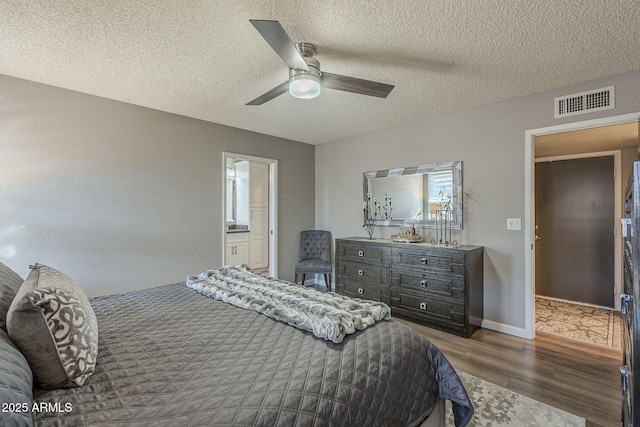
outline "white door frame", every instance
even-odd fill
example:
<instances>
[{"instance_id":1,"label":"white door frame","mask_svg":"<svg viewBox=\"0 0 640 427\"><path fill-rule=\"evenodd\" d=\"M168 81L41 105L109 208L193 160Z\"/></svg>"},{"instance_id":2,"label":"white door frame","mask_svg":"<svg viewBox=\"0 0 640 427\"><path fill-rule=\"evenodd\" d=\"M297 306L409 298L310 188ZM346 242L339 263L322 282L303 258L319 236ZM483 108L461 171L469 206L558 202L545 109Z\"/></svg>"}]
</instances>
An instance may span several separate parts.
<instances>
[{"instance_id":1,"label":"white door frame","mask_svg":"<svg viewBox=\"0 0 640 427\"><path fill-rule=\"evenodd\" d=\"M223 152L222 159L222 201L221 205L222 209L222 230L223 234L222 245L222 256L221 265L224 265L224 260L226 252L226 231L227 227L226 220L226 202L227 198L226 189L226 169L227 159L233 159L260 162L269 164L269 228L268 232L269 238L269 263L268 274L273 277L277 277L278 263L277 238L278 234L277 229L278 219L277 214L278 196L277 192L278 166L278 160L228 152Z\"/></svg>"},{"instance_id":2,"label":"white door frame","mask_svg":"<svg viewBox=\"0 0 640 427\"><path fill-rule=\"evenodd\" d=\"M525 267L525 325L524 338L534 339L535 335L535 312L534 307L535 293L535 248L534 241L535 195L534 183L535 179L535 137L538 136L585 129L635 122L640 122L640 112L628 114L547 127L529 130L525 131L525 238L524 245Z\"/></svg>"}]
</instances>

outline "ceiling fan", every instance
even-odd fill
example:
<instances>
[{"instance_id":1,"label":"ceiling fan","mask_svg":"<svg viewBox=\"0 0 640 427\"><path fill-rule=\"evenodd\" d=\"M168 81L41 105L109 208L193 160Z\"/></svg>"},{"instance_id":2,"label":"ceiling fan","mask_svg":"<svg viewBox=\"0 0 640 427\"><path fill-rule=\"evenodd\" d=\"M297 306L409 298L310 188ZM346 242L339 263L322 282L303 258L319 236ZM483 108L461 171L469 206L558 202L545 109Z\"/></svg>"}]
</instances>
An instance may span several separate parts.
<instances>
[{"instance_id":1,"label":"ceiling fan","mask_svg":"<svg viewBox=\"0 0 640 427\"><path fill-rule=\"evenodd\" d=\"M320 62L313 57L317 51L315 45L305 42L294 44L278 21L266 20L249 20L256 29L282 59L289 69L289 79L281 84L246 104L247 105L260 105L288 91L293 96L299 98L313 98L319 95L322 87L365 95L385 98L395 86L382 83L320 71Z\"/></svg>"}]
</instances>

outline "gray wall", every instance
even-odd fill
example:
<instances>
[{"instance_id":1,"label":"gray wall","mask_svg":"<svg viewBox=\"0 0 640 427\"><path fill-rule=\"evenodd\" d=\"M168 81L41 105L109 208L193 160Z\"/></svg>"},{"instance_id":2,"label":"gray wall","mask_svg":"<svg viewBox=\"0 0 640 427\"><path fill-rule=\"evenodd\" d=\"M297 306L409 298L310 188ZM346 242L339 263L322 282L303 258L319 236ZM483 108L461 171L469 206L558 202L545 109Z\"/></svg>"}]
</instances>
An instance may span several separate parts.
<instances>
[{"instance_id":1,"label":"gray wall","mask_svg":"<svg viewBox=\"0 0 640 427\"><path fill-rule=\"evenodd\" d=\"M28 265L38 262L57 268L69 275L91 295L104 294L185 280L187 275L219 267L222 261L222 152L227 151L278 160L279 184L279 276L291 280L298 252L299 231L314 227L314 146L241 130L0 75L0 260L24 276L28 275Z\"/></svg>"},{"instance_id":2,"label":"gray wall","mask_svg":"<svg viewBox=\"0 0 640 427\"><path fill-rule=\"evenodd\" d=\"M531 256L525 248L525 231L506 231L506 218L521 218L525 226L525 130L630 113L640 112L640 71L616 76L543 93L536 94L407 125L316 146L316 227L330 229L336 238L356 235L366 236L362 223L362 173L366 171L457 160L463 160L463 189L466 194L464 202L464 229L453 236L462 243L485 246L484 303L485 321L499 330L525 329L525 256ZM610 86L615 85L616 109L559 119L553 117L554 97ZM376 237L388 237L397 230L378 227Z\"/></svg>"}]
</instances>

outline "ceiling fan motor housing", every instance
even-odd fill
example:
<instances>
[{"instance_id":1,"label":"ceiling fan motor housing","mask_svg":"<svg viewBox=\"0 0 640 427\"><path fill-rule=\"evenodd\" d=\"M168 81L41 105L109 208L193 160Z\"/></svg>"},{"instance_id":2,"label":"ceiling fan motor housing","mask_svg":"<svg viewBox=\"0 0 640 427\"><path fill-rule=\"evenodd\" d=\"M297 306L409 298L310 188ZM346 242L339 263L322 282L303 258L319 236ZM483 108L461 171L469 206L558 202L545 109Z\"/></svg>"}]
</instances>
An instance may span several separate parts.
<instances>
[{"instance_id":1,"label":"ceiling fan motor housing","mask_svg":"<svg viewBox=\"0 0 640 427\"><path fill-rule=\"evenodd\" d=\"M316 52L315 46L310 43L298 43L296 46L309 70L289 69L289 91L291 95L300 98L313 98L319 95L321 79L320 65L319 61L313 58Z\"/></svg>"},{"instance_id":2,"label":"ceiling fan motor housing","mask_svg":"<svg viewBox=\"0 0 640 427\"><path fill-rule=\"evenodd\" d=\"M320 65L319 61L312 57L316 54L316 48L314 44L306 42L296 43L296 47L302 56L309 69L309 71L304 70L292 69L289 70L289 76L290 80L297 76L310 74L320 79L321 75L320 69Z\"/></svg>"},{"instance_id":3,"label":"ceiling fan motor housing","mask_svg":"<svg viewBox=\"0 0 640 427\"><path fill-rule=\"evenodd\" d=\"M302 70L296 69L289 69L289 76L290 80L295 77L312 75L319 79L321 78L320 66L319 61L313 58L309 57L304 57L305 62L309 68L309 71Z\"/></svg>"}]
</instances>

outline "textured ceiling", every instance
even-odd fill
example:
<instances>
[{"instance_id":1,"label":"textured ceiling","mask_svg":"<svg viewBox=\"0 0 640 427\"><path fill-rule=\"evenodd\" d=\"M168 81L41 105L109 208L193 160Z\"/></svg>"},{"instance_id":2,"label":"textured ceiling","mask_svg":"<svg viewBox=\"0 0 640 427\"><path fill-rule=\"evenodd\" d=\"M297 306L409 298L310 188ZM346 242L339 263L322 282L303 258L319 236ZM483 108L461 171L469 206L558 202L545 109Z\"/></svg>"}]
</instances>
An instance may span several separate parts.
<instances>
[{"instance_id":1,"label":"textured ceiling","mask_svg":"<svg viewBox=\"0 0 640 427\"><path fill-rule=\"evenodd\" d=\"M631 0L464 0L345 1L225 0L119 0L3 0L0 4L0 74L12 76L245 129L313 144L331 141L567 85L640 69L640 2ZM387 100L326 89L318 98L302 101L285 94L259 107L244 104L288 79L288 69L250 23L249 19L278 20L294 42L307 41L316 44L322 70L396 85Z\"/></svg>"}]
</instances>

